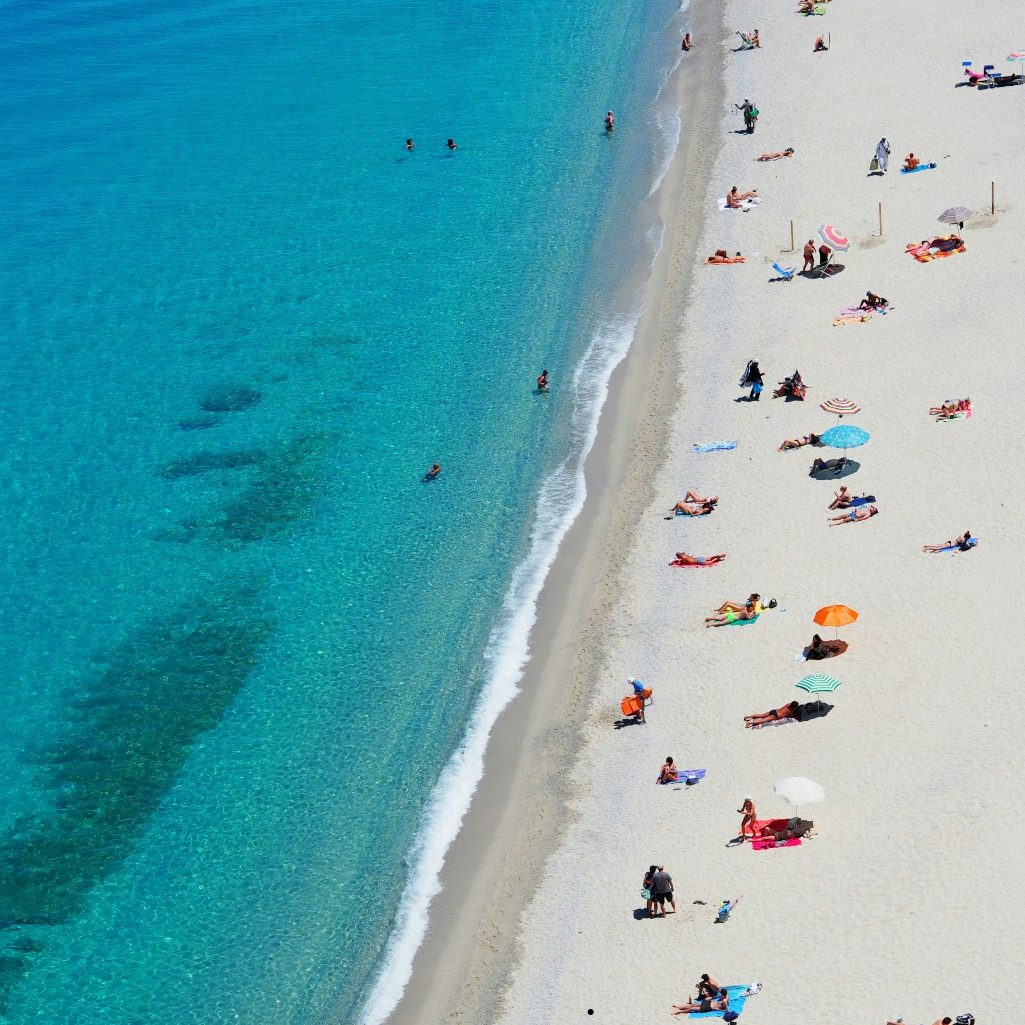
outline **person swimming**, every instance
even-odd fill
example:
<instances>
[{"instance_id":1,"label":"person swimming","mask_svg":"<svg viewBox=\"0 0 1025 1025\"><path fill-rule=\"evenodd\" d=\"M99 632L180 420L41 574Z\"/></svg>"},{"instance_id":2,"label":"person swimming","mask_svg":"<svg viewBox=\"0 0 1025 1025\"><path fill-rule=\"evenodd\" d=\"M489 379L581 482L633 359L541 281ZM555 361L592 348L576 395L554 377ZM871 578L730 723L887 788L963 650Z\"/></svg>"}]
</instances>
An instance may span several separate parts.
<instances>
[{"instance_id":1,"label":"person swimming","mask_svg":"<svg viewBox=\"0 0 1025 1025\"><path fill-rule=\"evenodd\" d=\"M405 148L408 151L413 151L415 144L411 138L407 138Z\"/></svg>"},{"instance_id":2,"label":"person swimming","mask_svg":"<svg viewBox=\"0 0 1025 1025\"><path fill-rule=\"evenodd\" d=\"M450 151L454 151L459 148L452 138L448 138L446 145Z\"/></svg>"},{"instance_id":3,"label":"person swimming","mask_svg":"<svg viewBox=\"0 0 1025 1025\"><path fill-rule=\"evenodd\" d=\"M435 462L426 473L422 479L425 482L436 479L441 474L441 468L439 463Z\"/></svg>"},{"instance_id":4,"label":"person swimming","mask_svg":"<svg viewBox=\"0 0 1025 1025\"><path fill-rule=\"evenodd\" d=\"M544 392L548 390L548 372L545 368L537 379L537 387L539 392Z\"/></svg>"}]
</instances>

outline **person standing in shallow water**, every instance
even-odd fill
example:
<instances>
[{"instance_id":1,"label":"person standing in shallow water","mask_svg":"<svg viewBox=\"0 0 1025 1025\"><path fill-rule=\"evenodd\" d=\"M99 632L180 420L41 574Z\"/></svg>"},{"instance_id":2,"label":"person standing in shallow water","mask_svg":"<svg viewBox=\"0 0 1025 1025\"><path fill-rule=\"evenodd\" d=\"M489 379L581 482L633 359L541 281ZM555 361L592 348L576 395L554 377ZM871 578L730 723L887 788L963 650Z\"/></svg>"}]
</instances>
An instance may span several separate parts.
<instances>
[{"instance_id":1,"label":"person standing in shallow water","mask_svg":"<svg viewBox=\"0 0 1025 1025\"><path fill-rule=\"evenodd\" d=\"M606 132L613 132L615 125L615 118L612 110L609 110L604 121Z\"/></svg>"},{"instance_id":2,"label":"person standing in shallow water","mask_svg":"<svg viewBox=\"0 0 1025 1025\"><path fill-rule=\"evenodd\" d=\"M405 146L405 150L412 152L415 144L411 138L407 138Z\"/></svg>"},{"instance_id":3,"label":"person standing in shallow water","mask_svg":"<svg viewBox=\"0 0 1025 1025\"><path fill-rule=\"evenodd\" d=\"M548 372L545 368L537 379L537 387L539 392L546 392L548 389Z\"/></svg>"},{"instance_id":4,"label":"person standing in shallow water","mask_svg":"<svg viewBox=\"0 0 1025 1025\"><path fill-rule=\"evenodd\" d=\"M459 148L452 138L448 138L446 145L450 151L454 151Z\"/></svg>"}]
</instances>

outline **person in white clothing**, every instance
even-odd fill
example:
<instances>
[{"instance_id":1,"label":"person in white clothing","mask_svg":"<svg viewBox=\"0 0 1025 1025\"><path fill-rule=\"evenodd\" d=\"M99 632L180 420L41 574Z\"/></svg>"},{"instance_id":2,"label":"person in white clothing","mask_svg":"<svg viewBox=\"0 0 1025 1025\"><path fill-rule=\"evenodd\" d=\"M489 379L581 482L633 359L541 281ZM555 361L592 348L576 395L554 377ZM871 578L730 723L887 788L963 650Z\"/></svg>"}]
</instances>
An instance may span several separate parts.
<instances>
[{"instance_id":1,"label":"person in white clothing","mask_svg":"<svg viewBox=\"0 0 1025 1025\"><path fill-rule=\"evenodd\" d=\"M877 145L876 150L876 157L878 161L879 169L882 173L888 171L888 159L891 149L889 142L886 137L882 137Z\"/></svg>"}]
</instances>

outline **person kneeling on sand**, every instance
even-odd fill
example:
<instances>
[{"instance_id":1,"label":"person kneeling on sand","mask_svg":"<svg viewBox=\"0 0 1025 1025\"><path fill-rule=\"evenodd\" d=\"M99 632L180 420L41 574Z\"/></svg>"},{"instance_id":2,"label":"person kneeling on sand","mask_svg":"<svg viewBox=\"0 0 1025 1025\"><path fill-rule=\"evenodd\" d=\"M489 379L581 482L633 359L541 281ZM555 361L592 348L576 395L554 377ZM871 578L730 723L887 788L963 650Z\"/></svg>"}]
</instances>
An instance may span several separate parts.
<instances>
[{"instance_id":1,"label":"person kneeling on sand","mask_svg":"<svg viewBox=\"0 0 1025 1025\"><path fill-rule=\"evenodd\" d=\"M729 999L728 992L725 988L721 988L717 999L705 998L698 1002L693 1002L683 1005L674 1005L674 1010L670 1013L675 1016L683 1014L698 1013L708 1013L716 1011L729 1011Z\"/></svg>"},{"instance_id":2,"label":"person kneeling on sand","mask_svg":"<svg viewBox=\"0 0 1025 1025\"><path fill-rule=\"evenodd\" d=\"M706 617L706 628L711 627L718 627L727 625L731 625L739 621L747 621L756 619L759 613L755 609L754 603L749 600L742 609L736 612L732 611L710 617Z\"/></svg>"},{"instance_id":3,"label":"person kneeling on sand","mask_svg":"<svg viewBox=\"0 0 1025 1025\"><path fill-rule=\"evenodd\" d=\"M657 784L664 784L679 781L678 769L675 765L672 756L666 756L666 760L661 769L658 779L656 780Z\"/></svg>"},{"instance_id":4,"label":"person kneeling on sand","mask_svg":"<svg viewBox=\"0 0 1025 1025\"><path fill-rule=\"evenodd\" d=\"M821 437L812 433L797 439L787 439L780 445L778 451L782 451L794 449L809 445L816 445L820 443Z\"/></svg>"},{"instance_id":5,"label":"person kneeling on sand","mask_svg":"<svg viewBox=\"0 0 1025 1025\"><path fill-rule=\"evenodd\" d=\"M798 701L794 700L783 706L768 712L745 716L745 728L749 728L769 722L778 721L788 718L796 718L800 706Z\"/></svg>"},{"instance_id":6,"label":"person kneeling on sand","mask_svg":"<svg viewBox=\"0 0 1025 1025\"><path fill-rule=\"evenodd\" d=\"M830 517L830 526L859 521L870 518L878 513L878 509L873 505L866 507L852 508L847 512L837 517Z\"/></svg>"},{"instance_id":7,"label":"person kneeling on sand","mask_svg":"<svg viewBox=\"0 0 1025 1025\"><path fill-rule=\"evenodd\" d=\"M722 553L711 556L703 557L693 556L685 552L677 552L675 555L675 561L669 565L684 566L712 566L717 564L726 558L726 554Z\"/></svg>"}]
</instances>

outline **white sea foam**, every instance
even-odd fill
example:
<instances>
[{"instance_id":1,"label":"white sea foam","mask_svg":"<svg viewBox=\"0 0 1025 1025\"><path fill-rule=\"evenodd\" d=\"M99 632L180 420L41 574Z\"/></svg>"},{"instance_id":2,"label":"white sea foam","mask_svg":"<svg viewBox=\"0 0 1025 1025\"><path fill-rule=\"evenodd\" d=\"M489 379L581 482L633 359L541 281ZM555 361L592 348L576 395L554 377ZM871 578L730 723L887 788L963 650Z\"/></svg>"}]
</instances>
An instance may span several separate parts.
<instances>
[{"instance_id":1,"label":"white sea foam","mask_svg":"<svg viewBox=\"0 0 1025 1025\"><path fill-rule=\"evenodd\" d=\"M380 1025L396 1007L411 976L413 958L426 932L430 902L441 889L439 877L446 853L457 834L483 772L484 753L492 727L503 709L517 693L529 652L529 634L536 620L536 602L562 539L583 507L586 494L584 463L594 441L611 374L628 352L640 313L639 307L630 316L596 333L572 377L575 397L571 423L572 444L568 455L542 485L537 501L528 554L514 571L498 623L493 630L484 655L490 665L487 681L461 742L444 769L430 797L409 856L411 870L376 979L359 1020L362 1025Z\"/></svg>"}]
</instances>

